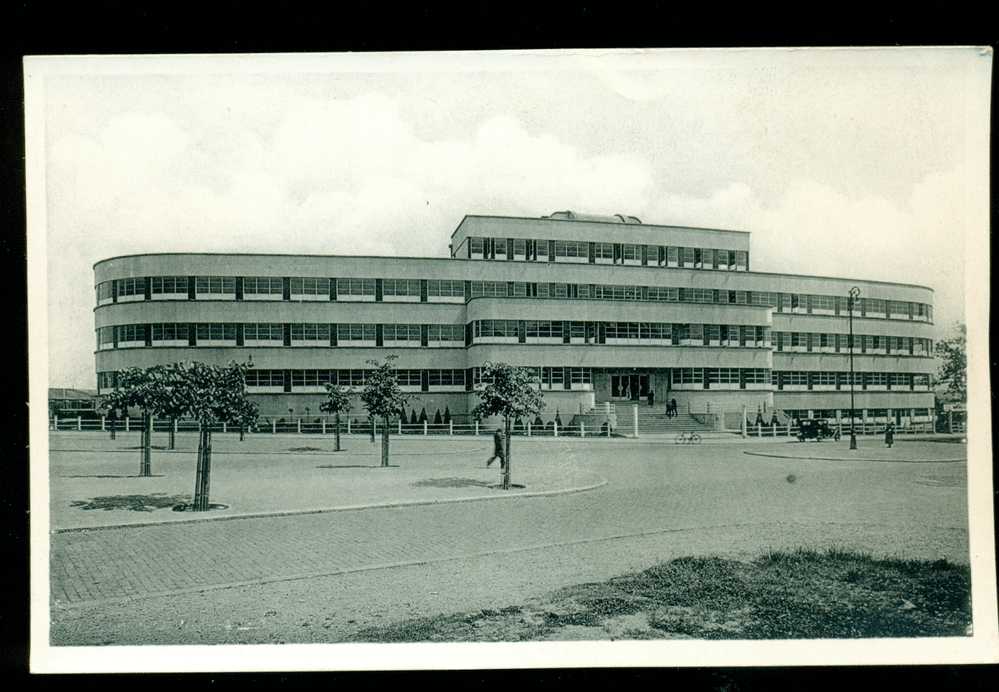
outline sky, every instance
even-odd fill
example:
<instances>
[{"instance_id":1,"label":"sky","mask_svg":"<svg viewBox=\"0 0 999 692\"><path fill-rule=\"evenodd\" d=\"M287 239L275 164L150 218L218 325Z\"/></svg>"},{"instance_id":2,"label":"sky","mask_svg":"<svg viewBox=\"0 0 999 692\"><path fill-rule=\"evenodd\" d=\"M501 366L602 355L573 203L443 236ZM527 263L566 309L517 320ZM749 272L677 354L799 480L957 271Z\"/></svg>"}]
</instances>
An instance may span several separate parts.
<instances>
[{"instance_id":1,"label":"sky","mask_svg":"<svg viewBox=\"0 0 999 692\"><path fill-rule=\"evenodd\" d=\"M520 54L403 54L135 59L113 62L79 58L45 74L41 162L44 166L50 385L94 388L93 263L105 257L142 252L259 252L447 256L448 237L465 214L539 216L559 210L636 215L647 223L750 230L753 269L916 283L934 288L938 339L964 318L966 238L987 243L987 155L975 115L988 92L988 62L973 49L910 50L653 51Z\"/></svg>"}]
</instances>

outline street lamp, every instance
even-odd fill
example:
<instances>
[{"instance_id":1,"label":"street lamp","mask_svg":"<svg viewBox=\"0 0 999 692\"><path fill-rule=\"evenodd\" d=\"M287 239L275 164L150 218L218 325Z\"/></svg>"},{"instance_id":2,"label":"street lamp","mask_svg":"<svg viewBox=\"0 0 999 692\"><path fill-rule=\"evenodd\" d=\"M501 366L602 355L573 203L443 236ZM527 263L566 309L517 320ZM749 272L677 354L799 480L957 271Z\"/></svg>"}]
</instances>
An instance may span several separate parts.
<instances>
[{"instance_id":1,"label":"street lamp","mask_svg":"<svg viewBox=\"0 0 999 692\"><path fill-rule=\"evenodd\" d=\"M853 318L853 307L854 301L860 296L860 289L854 285L849 291L848 305L849 327L849 356L850 378L850 397L851 403L850 412L851 416L850 425L850 443L849 447L852 451L857 449L857 444L855 430L855 406L854 399L855 393L854 361L853 357L854 349Z\"/></svg>"}]
</instances>

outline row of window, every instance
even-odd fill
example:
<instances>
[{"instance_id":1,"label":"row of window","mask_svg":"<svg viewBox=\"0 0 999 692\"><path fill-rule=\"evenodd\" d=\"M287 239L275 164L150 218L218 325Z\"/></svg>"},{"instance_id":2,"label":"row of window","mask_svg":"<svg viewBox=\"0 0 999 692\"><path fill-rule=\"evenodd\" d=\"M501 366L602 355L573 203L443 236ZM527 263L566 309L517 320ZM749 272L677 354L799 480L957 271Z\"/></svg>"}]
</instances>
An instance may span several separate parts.
<instances>
[{"instance_id":1,"label":"row of window","mask_svg":"<svg viewBox=\"0 0 999 692\"><path fill-rule=\"evenodd\" d=\"M772 385L779 390L850 390L850 372L842 372L776 371L772 372ZM931 374L923 373L853 372L853 389L874 390L911 390L928 391L932 383Z\"/></svg>"},{"instance_id":2,"label":"row of window","mask_svg":"<svg viewBox=\"0 0 999 692\"><path fill-rule=\"evenodd\" d=\"M750 347L765 348L770 346L770 328L761 326L673 323L551 321L541 320L477 320L472 322L472 343L529 343L533 341L556 343L580 343L622 345L634 344Z\"/></svg>"},{"instance_id":3,"label":"row of window","mask_svg":"<svg viewBox=\"0 0 999 692\"><path fill-rule=\"evenodd\" d=\"M784 413L792 419L802 420L809 419L824 419L830 421L850 419L850 409L844 409L784 409ZM902 421L906 419L922 419L929 420L931 412L929 408L890 408L892 418ZM864 420L886 422L889 417L889 409L883 408L870 408L866 409L855 409L854 418L857 422Z\"/></svg>"},{"instance_id":4,"label":"row of window","mask_svg":"<svg viewBox=\"0 0 999 692\"><path fill-rule=\"evenodd\" d=\"M182 298L304 300L316 299L329 300L391 302L395 301L460 302L479 297L512 297L747 305L772 308L779 313L842 316L850 314L850 298L842 296L701 288L604 284L582 284L555 282L479 281L443 279L356 279L249 277L194 277L195 291L188 294L188 277L149 277L152 288L148 298ZM855 317L932 322L932 305L875 298L858 298L853 303L852 312ZM140 300L145 298L146 278L131 278L100 283L97 288L99 305L114 301Z\"/></svg>"},{"instance_id":5,"label":"row of window","mask_svg":"<svg viewBox=\"0 0 999 692\"><path fill-rule=\"evenodd\" d=\"M774 331L773 336L775 351L782 352L848 353L850 349L850 334L788 332ZM853 352L880 355L897 355L928 356L933 353L933 340L924 338L912 337L854 334Z\"/></svg>"},{"instance_id":6,"label":"row of window","mask_svg":"<svg viewBox=\"0 0 999 692\"><path fill-rule=\"evenodd\" d=\"M750 268L748 251L627 243L616 243L569 240L517 239L482 237L469 237L466 243L466 256L471 259L508 260L587 263L594 264L607 264L746 271Z\"/></svg>"},{"instance_id":7,"label":"row of window","mask_svg":"<svg viewBox=\"0 0 999 692\"><path fill-rule=\"evenodd\" d=\"M140 346L182 346L209 345L260 346L340 346L352 345L375 346L464 346L466 327L460 324L435 324L311 323L154 323L101 327L96 330L98 350Z\"/></svg>"}]
</instances>

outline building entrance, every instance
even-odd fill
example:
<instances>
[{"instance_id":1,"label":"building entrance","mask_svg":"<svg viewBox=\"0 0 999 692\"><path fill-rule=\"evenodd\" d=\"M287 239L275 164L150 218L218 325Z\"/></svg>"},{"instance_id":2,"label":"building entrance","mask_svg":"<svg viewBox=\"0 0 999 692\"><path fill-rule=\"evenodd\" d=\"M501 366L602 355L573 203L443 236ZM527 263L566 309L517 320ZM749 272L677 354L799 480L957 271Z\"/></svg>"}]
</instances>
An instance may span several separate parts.
<instances>
[{"instance_id":1,"label":"building entrance","mask_svg":"<svg viewBox=\"0 0 999 692\"><path fill-rule=\"evenodd\" d=\"M638 400L646 398L649 392L650 378L649 374L611 374L611 399L618 401Z\"/></svg>"}]
</instances>

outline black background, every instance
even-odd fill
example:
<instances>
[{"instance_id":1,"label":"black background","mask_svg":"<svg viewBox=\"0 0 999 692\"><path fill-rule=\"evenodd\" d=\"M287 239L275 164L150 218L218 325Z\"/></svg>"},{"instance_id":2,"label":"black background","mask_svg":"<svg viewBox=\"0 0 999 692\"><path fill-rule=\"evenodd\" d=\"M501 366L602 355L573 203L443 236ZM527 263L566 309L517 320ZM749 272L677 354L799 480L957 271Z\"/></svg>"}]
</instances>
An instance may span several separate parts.
<instances>
[{"instance_id":1,"label":"black background","mask_svg":"<svg viewBox=\"0 0 999 692\"><path fill-rule=\"evenodd\" d=\"M3 186L0 195L0 249L7 292L7 355L0 376L7 427L0 439L4 549L0 586L4 599L0 622L0 645L8 685L26 676L28 623L27 515L27 369L25 284L23 96L21 62L23 55L167 53L233 53L581 48L874 45L996 45L999 29L992 16L975 3L798 3L790 8L762 3L590 2L560 3L466 2L460 4L367 2L261 3L205 0L201 2L11 2L0 7L0 54L5 72L0 100ZM567 688L590 686L641 691L666 687L724 690L812 689L826 687L884 688L992 689L999 677L995 666L920 666L910 667L482 671L425 673L333 674L319 681L312 675L37 676L22 681L34 685L144 688L150 685L216 689L237 687L242 690L343 685L374 689L438 685Z\"/></svg>"}]
</instances>

